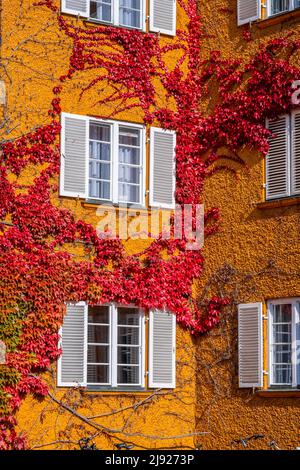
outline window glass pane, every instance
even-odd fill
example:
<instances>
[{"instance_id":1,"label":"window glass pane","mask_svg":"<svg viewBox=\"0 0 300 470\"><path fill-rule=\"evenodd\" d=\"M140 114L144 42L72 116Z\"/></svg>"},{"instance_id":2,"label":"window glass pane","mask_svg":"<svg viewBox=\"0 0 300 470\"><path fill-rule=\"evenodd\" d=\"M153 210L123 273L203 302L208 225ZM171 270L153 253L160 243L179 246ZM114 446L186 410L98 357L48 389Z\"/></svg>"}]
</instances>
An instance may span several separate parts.
<instances>
[{"instance_id":1,"label":"window glass pane","mask_svg":"<svg viewBox=\"0 0 300 470\"><path fill-rule=\"evenodd\" d=\"M130 308L119 307L118 310L118 325L139 325L140 318L138 309Z\"/></svg>"},{"instance_id":2,"label":"window glass pane","mask_svg":"<svg viewBox=\"0 0 300 470\"><path fill-rule=\"evenodd\" d=\"M89 306L88 313L88 323L103 323L108 324L109 322L109 307L107 306Z\"/></svg>"},{"instance_id":3,"label":"window glass pane","mask_svg":"<svg viewBox=\"0 0 300 470\"><path fill-rule=\"evenodd\" d=\"M138 146L140 145L140 130L126 127L119 126L119 144L123 145Z\"/></svg>"},{"instance_id":4,"label":"window glass pane","mask_svg":"<svg viewBox=\"0 0 300 470\"><path fill-rule=\"evenodd\" d=\"M110 183L108 182L103 181L99 181L95 179L90 179L89 182L89 197L91 198L104 199L109 200L110 198Z\"/></svg>"},{"instance_id":5,"label":"window glass pane","mask_svg":"<svg viewBox=\"0 0 300 470\"><path fill-rule=\"evenodd\" d=\"M123 165L119 165L119 181L121 182L125 182L130 183L139 184L140 176L140 168Z\"/></svg>"},{"instance_id":6,"label":"window glass pane","mask_svg":"<svg viewBox=\"0 0 300 470\"><path fill-rule=\"evenodd\" d=\"M271 14L276 14L281 12L288 11L290 7L290 4L291 0L271 0Z\"/></svg>"},{"instance_id":7,"label":"window glass pane","mask_svg":"<svg viewBox=\"0 0 300 470\"><path fill-rule=\"evenodd\" d=\"M284 304L282 305L278 305L274 306L274 317L273 322L276 323L282 323L291 322L292 309L292 305L290 304Z\"/></svg>"},{"instance_id":8,"label":"window glass pane","mask_svg":"<svg viewBox=\"0 0 300 470\"><path fill-rule=\"evenodd\" d=\"M287 384L287 385L292 383L292 366L290 365L277 365L277 364L273 366L273 375L275 383L280 384Z\"/></svg>"},{"instance_id":9,"label":"window glass pane","mask_svg":"<svg viewBox=\"0 0 300 470\"><path fill-rule=\"evenodd\" d=\"M139 345L139 328L127 327L118 327L118 344L121 345Z\"/></svg>"},{"instance_id":10,"label":"window glass pane","mask_svg":"<svg viewBox=\"0 0 300 470\"><path fill-rule=\"evenodd\" d=\"M90 158L93 159L104 161L110 161L110 144L103 143L95 141L90 141Z\"/></svg>"},{"instance_id":11,"label":"window glass pane","mask_svg":"<svg viewBox=\"0 0 300 470\"><path fill-rule=\"evenodd\" d=\"M110 126L99 123L92 123L94 122L90 123L90 139L110 143Z\"/></svg>"},{"instance_id":12,"label":"window glass pane","mask_svg":"<svg viewBox=\"0 0 300 470\"><path fill-rule=\"evenodd\" d=\"M90 123L89 138L89 197L92 198L110 200L111 196L111 186L110 182L111 174L111 130L110 126L92 122Z\"/></svg>"},{"instance_id":13,"label":"window glass pane","mask_svg":"<svg viewBox=\"0 0 300 470\"><path fill-rule=\"evenodd\" d=\"M122 183L119 183L119 200L123 202L127 202L138 203L140 202L140 187Z\"/></svg>"},{"instance_id":14,"label":"window glass pane","mask_svg":"<svg viewBox=\"0 0 300 470\"><path fill-rule=\"evenodd\" d=\"M96 1L91 1L90 4L90 17L101 21L108 22L112 22L112 15L111 0L98 0Z\"/></svg>"},{"instance_id":15,"label":"window glass pane","mask_svg":"<svg viewBox=\"0 0 300 470\"><path fill-rule=\"evenodd\" d=\"M108 383L109 379L108 368L108 366L104 365L88 365L87 368L87 382L90 384L103 384Z\"/></svg>"},{"instance_id":16,"label":"window glass pane","mask_svg":"<svg viewBox=\"0 0 300 470\"><path fill-rule=\"evenodd\" d=\"M119 384L138 384L140 383L139 372L139 367L133 366L118 366L118 368L117 379Z\"/></svg>"},{"instance_id":17,"label":"window glass pane","mask_svg":"<svg viewBox=\"0 0 300 470\"><path fill-rule=\"evenodd\" d=\"M121 25L133 27L137 28L141 28L141 0L120 0L119 21Z\"/></svg>"},{"instance_id":18,"label":"window glass pane","mask_svg":"<svg viewBox=\"0 0 300 470\"><path fill-rule=\"evenodd\" d=\"M130 347L118 346L118 364L139 364L139 356L140 352L139 347Z\"/></svg>"},{"instance_id":19,"label":"window glass pane","mask_svg":"<svg viewBox=\"0 0 300 470\"><path fill-rule=\"evenodd\" d=\"M140 165L140 149L131 147L128 148L120 144L119 149L119 162L134 165Z\"/></svg>"},{"instance_id":20,"label":"window glass pane","mask_svg":"<svg viewBox=\"0 0 300 470\"><path fill-rule=\"evenodd\" d=\"M102 346L88 345L88 363L109 363L109 346Z\"/></svg>"},{"instance_id":21,"label":"window glass pane","mask_svg":"<svg viewBox=\"0 0 300 470\"><path fill-rule=\"evenodd\" d=\"M89 165L89 174L90 178L95 178L103 180L110 180L110 164L103 163L96 161L90 160Z\"/></svg>"},{"instance_id":22,"label":"window glass pane","mask_svg":"<svg viewBox=\"0 0 300 470\"><path fill-rule=\"evenodd\" d=\"M88 325L88 342L91 343L108 343L109 341L109 326L97 325Z\"/></svg>"},{"instance_id":23,"label":"window glass pane","mask_svg":"<svg viewBox=\"0 0 300 470\"><path fill-rule=\"evenodd\" d=\"M291 363L291 347L288 343L288 345L276 345L274 346L273 355L273 362L275 363L279 363L283 364L287 363Z\"/></svg>"},{"instance_id":24,"label":"window glass pane","mask_svg":"<svg viewBox=\"0 0 300 470\"><path fill-rule=\"evenodd\" d=\"M291 324L281 324L279 325L274 325L273 328L274 339L274 343L291 343Z\"/></svg>"}]
</instances>

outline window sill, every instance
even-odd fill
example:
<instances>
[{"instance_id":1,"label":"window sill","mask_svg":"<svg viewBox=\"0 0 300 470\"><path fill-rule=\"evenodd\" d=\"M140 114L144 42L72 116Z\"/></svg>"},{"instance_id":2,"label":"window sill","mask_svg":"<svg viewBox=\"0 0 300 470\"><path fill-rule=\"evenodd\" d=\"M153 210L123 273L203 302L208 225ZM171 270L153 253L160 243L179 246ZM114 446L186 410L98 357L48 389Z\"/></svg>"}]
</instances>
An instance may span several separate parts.
<instances>
[{"instance_id":1,"label":"window sill","mask_svg":"<svg viewBox=\"0 0 300 470\"><path fill-rule=\"evenodd\" d=\"M126 207L125 203L115 204L109 201L90 200L86 200L81 202L82 206L85 207L103 207L103 209L112 210L114 211L116 209L120 211L138 210L148 212L148 211L147 207L139 204L128 204Z\"/></svg>"},{"instance_id":2,"label":"window sill","mask_svg":"<svg viewBox=\"0 0 300 470\"><path fill-rule=\"evenodd\" d=\"M279 199L265 201L263 202L257 203L256 206L259 209L268 209L284 207L300 205L300 196L296 197L292 197Z\"/></svg>"},{"instance_id":3,"label":"window sill","mask_svg":"<svg viewBox=\"0 0 300 470\"><path fill-rule=\"evenodd\" d=\"M96 25L101 26L105 26L115 28L119 28L137 31L142 32L146 32L146 30L142 28L139 28L131 26L118 25L116 24L110 23L96 19L92 18L85 18L84 16L83 21L86 27L90 27L94 28L95 26Z\"/></svg>"},{"instance_id":4,"label":"window sill","mask_svg":"<svg viewBox=\"0 0 300 470\"><path fill-rule=\"evenodd\" d=\"M146 394L152 393L152 391L144 388L131 388L133 389L127 388L107 388L99 386L100 387L94 386L89 386L85 388L84 387L84 391L88 393L100 393L106 395L114 395L112 396L121 395L133 395L131 394L144 396Z\"/></svg>"},{"instance_id":5,"label":"window sill","mask_svg":"<svg viewBox=\"0 0 300 470\"><path fill-rule=\"evenodd\" d=\"M296 19L300 17L300 8L299 8L292 11L280 13L276 15L270 17L256 22L255 25L260 29L264 29L277 24L282 23L288 22L294 19Z\"/></svg>"},{"instance_id":6,"label":"window sill","mask_svg":"<svg viewBox=\"0 0 300 470\"><path fill-rule=\"evenodd\" d=\"M264 397L269 397L269 398L273 397L284 398L289 398L291 397L300 398L300 389L268 389L264 390L257 390L256 395Z\"/></svg>"}]
</instances>

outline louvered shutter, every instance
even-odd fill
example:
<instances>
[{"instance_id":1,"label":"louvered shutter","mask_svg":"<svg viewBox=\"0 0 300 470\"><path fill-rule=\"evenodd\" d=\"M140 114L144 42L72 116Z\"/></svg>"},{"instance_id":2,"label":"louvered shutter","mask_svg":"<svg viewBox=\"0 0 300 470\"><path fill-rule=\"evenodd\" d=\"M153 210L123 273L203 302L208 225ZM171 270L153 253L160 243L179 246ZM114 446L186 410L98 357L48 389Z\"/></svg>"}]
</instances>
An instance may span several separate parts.
<instances>
[{"instance_id":1,"label":"louvered shutter","mask_svg":"<svg viewBox=\"0 0 300 470\"><path fill-rule=\"evenodd\" d=\"M263 351L262 346L262 323L263 319L262 312L262 303L251 303L247 304L240 304L238 308L238 350L239 372L239 388L262 387L263 383L263 374L262 355Z\"/></svg>"},{"instance_id":2,"label":"louvered shutter","mask_svg":"<svg viewBox=\"0 0 300 470\"><path fill-rule=\"evenodd\" d=\"M58 386L86 386L86 361L87 339L87 305L81 301L80 303L71 305L72 304L67 305L67 310L60 333L61 338L60 345L62 349L62 354L58 362Z\"/></svg>"},{"instance_id":3,"label":"louvered shutter","mask_svg":"<svg viewBox=\"0 0 300 470\"><path fill-rule=\"evenodd\" d=\"M176 364L176 315L163 311L154 310L150 312L149 329L149 388L175 388Z\"/></svg>"},{"instance_id":4,"label":"louvered shutter","mask_svg":"<svg viewBox=\"0 0 300 470\"><path fill-rule=\"evenodd\" d=\"M78 16L87 17L89 16L89 0L62 0L62 4L61 9L62 12Z\"/></svg>"},{"instance_id":5,"label":"louvered shutter","mask_svg":"<svg viewBox=\"0 0 300 470\"><path fill-rule=\"evenodd\" d=\"M64 114L63 112L62 116L61 147L61 163L60 186L60 195L65 196L85 198L87 197L87 184L88 146L88 121L86 117L76 115Z\"/></svg>"},{"instance_id":6,"label":"louvered shutter","mask_svg":"<svg viewBox=\"0 0 300 470\"><path fill-rule=\"evenodd\" d=\"M291 188L292 194L300 194L300 111L296 111L292 113L292 150L291 173Z\"/></svg>"},{"instance_id":7,"label":"louvered shutter","mask_svg":"<svg viewBox=\"0 0 300 470\"><path fill-rule=\"evenodd\" d=\"M238 0L237 3L237 21L239 26L256 20L260 18L261 14L261 1L259 0Z\"/></svg>"},{"instance_id":8,"label":"louvered shutter","mask_svg":"<svg viewBox=\"0 0 300 470\"><path fill-rule=\"evenodd\" d=\"M175 207L175 184L176 178L175 169L176 165L175 158L176 134L172 131L166 131L162 129L152 127L150 133L150 196L149 201L151 206L166 208L170 208L171 209Z\"/></svg>"},{"instance_id":9,"label":"louvered shutter","mask_svg":"<svg viewBox=\"0 0 300 470\"><path fill-rule=\"evenodd\" d=\"M164 34L171 35L175 36L176 32L176 0L150 0L150 31L159 32Z\"/></svg>"},{"instance_id":10,"label":"louvered shutter","mask_svg":"<svg viewBox=\"0 0 300 470\"><path fill-rule=\"evenodd\" d=\"M270 137L269 144L269 151L266 160L266 195L267 199L274 199L287 196L289 195L289 163L290 143L289 139L290 133L289 116L285 115L274 121L268 121L267 125L274 135L274 137Z\"/></svg>"}]
</instances>

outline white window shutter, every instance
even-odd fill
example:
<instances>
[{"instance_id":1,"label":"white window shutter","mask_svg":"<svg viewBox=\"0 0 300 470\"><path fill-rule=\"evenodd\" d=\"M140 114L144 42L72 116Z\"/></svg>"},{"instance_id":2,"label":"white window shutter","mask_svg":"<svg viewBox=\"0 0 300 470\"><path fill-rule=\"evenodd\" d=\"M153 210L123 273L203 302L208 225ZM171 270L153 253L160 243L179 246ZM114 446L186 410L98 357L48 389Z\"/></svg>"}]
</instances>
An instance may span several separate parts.
<instances>
[{"instance_id":1,"label":"white window shutter","mask_svg":"<svg viewBox=\"0 0 300 470\"><path fill-rule=\"evenodd\" d=\"M291 173L291 192L295 195L300 194L300 111L297 110L292 113L292 150Z\"/></svg>"},{"instance_id":2,"label":"white window shutter","mask_svg":"<svg viewBox=\"0 0 300 470\"><path fill-rule=\"evenodd\" d=\"M175 153L176 141L176 133L173 131L166 131L160 128L151 127L150 134L150 175L149 200L150 206L173 209L175 206L176 165Z\"/></svg>"},{"instance_id":3,"label":"white window shutter","mask_svg":"<svg viewBox=\"0 0 300 470\"><path fill-rule=\"evenodd\" d=\"M159 32L168 35L176 36L176 0L150 0L150 31Z\"/></svg>"},{"instance_id":4,"label":"white window shutter","mask_svg":"<svg viewBox=\"0 0 300 470\"><path fill-rule=\"evenodd\" d=\"M239 371L239 387L243 388L262 387L263 383L263 346L262 323L263 319L262 308L262 303L251 303L247 304L240 304L238 307L238 349Z\"/></svg>"},{"instance_id":5,"label":"white window shutter","mask_svg":"<svg viewBox=\"0 0 300 470\"><path fill-rule=\"evenodd\" d=\"M267 121L267 128L272 131L275 137L270 137L269 143L270 145L268 154L266 158L266 195L267 199L274 199L287 196L289 195L289 173L290 133L289 116L285 115L274 121Z\"/></svg>"},{"instance_id":6,"label":"white window shutter","mask_svg":"<svg viewBox=\"0 0 300 470\"><path fill-rule=\"evenodd\" d=\"M88 17L89 15L89 0L62 0L61 8L61 12L83 17Z\"/></svg>"},{"instance_id":7,"label":"white window shutter","mask_svg":"<svg viewBox=\"0 0 300 470\"><path fill-rule=\"evenodd\" d=\"M72 197L86 198L87 196L88 141L88 122L87 118L83 116L73 115L62 113L61 122L62 129L61 132L61 163L60 186L60 195Z\"/></svg>"},{"instance_id":8,"label":"white window shutter","mask_svg":"<svg viewBox=\"0 0 300 470\"><path fill-rule=\"evenodd\" d=\"M58 362L58 386L64 386L68 387L75 386L86 386L87 338L87 304L81 302L77 304L67 304L67 310L62 327L60 331L61 340L60 341L60 346L62 349L62 354Z\"/></svg>"},{"instance_id":9,"label":"white window shutter","mask_svg":"<svg viewBox=\"0 0 300 470\"><path fill-rule=\"evenodd\" d=\"M261 1L259 0L238 0L237 3L237 21L239 26L256 20L260 18L261 14Z\"/></svg>"},{"instance_id":10,"label":"white window shutter","mask_svg":"<svg viewBox=\"0 0 300 470\"><path fill-rule=\"evenodd\" d=\"M150 311L149 328L149 388L175 388L176 374L176 315L163 311L154 310Z\"/></svg>"}]
</instances>

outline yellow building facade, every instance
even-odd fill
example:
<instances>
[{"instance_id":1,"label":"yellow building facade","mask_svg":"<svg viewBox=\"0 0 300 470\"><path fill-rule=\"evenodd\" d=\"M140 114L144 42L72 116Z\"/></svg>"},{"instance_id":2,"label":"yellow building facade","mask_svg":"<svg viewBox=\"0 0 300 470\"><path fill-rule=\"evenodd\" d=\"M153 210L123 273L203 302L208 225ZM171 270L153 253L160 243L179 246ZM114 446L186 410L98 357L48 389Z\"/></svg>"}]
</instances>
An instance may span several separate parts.
<instances>
[{"instance_id":1,"label":"yellow building facade","mask_svg":"<svg viewBox=\"0 0 300 470\"><path fill-rule=\"evenodd\" d=\"M271 386L270 331L270 306L273 302L296 306L300 297L299 266L299 198L292 196L267 200L265 161L257 152L245 149L241 153L247 167L231 164L238 177L229 172L218 172L206 179L203 196L205 208L219 207L222 217L219 230L205 240L205 271L194 287L195 296L205 301L215 295L231 298L232 302L225 310L219 325L206 334L195 339L182 326L176 325L176 382L173 387L151 386L151 355L150 312L145 310L139 337L143 338L143 365L139 364L139 387L124 386L114 390L109 386L71 386L72 380L63 379L55 364L43 375L49 387L50 395L42 401L28 395L17 414L18 430L27 434L30 449L73 449L85 443L81 440L88 438L87 444L95 443L98 449L115 449L117 444L125 444L137 449L195 448L212 449L242 448L241 440L252 436L246 448L271 448L294 449L299 446L299 391L294 377L292 387ZM9 118L8 138L15 138L48 122L48 112L58 78L67 74L74 41L59 28L55 13L45 5L39 7L29 0L25 2L3 0L1 18L3 75L6 86L6 102L4 118ZM101 88L92 87L82 94L82 89L95 78L94 69L87 69L77 73L63 85L60 97L64 119L85 118L85 123L112 130L116 139L127 132L131 138L141 129L140 137L143 141L143 173L139 188L139 196L131 194L128 201L137 203L140 219L147 220L152 196L151 180L151 126L144 126L142 109L119 104L120 110L115 118L114 102L105 101L113 92L113 85ZM243 32L248 30L249 18L241 16L238 24L236 0L200 1L199 6L204 34L200 59L208 59L211 51L219 50L223 59L238 58L247 64L264 43L291 31L298 35L300 17L296 8L278 15L264 8L251 11L251 41L247 42ZM120 26L158 33L161 46L171 47L165 59L169 68L176 64L181 55L171 46L177 39L173 28L186 31L188 22L181 2L177 2L176 20L171 25L155 26L153 2L139 2L144 6L141 15L131 13L130 19L135 25L126 26L121 8L107 9L108 2L97 2L90 2L90 9L75 13L76 6L66 0L63 5L53 2L54 7L62 8L65 20L89 31L98 26L100 13L107 27ZM239 305L261 305L261 381L260 386L239 387L238 317ZM81 197L60 178L60 191L52 204L70 209L76 218L96 227L103 215L116 214L113 203L118 201L118 190L99 185L111 179L98 177L94 197L84 198L90 182L84 178ZM138 240L132 237L123 242L128 255L142 252L149 244L149 240ZM107 309L98 326L110 327L110 335L117 335L119 326L131 328L137 326L132 319L112 326L107 319L110 314ZM159 101L174 110L175 104L157 80L155 92ZM21 183L29 184L41 169L30 165L22 174ZM84 259L85 253L82 247L69 248L76 258ZM104 196L111 204L100 204L95 195L101 186ZM206 113L209 108L212 97L202 105ZM173 206L167 202L163 213L169 213ZM128 210L117 207L117 213L128 215ZM115 352L119 346L117 339L111 339ZM102 347L108 342L97 340L94 345ZM107 144L107 139L94 138L101 144ZM174 1L165 4L173 11ZM106 308L119 309L118 304ZM129 96L126 104L133 104ZM114 53L107 44L108 53ZM85 329L91 324L85 320ZM113 366L119 367L116 358ZM77 178L82 170L79 165Z\"/></svg>"}]
</instances>

